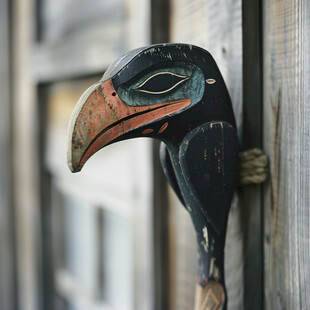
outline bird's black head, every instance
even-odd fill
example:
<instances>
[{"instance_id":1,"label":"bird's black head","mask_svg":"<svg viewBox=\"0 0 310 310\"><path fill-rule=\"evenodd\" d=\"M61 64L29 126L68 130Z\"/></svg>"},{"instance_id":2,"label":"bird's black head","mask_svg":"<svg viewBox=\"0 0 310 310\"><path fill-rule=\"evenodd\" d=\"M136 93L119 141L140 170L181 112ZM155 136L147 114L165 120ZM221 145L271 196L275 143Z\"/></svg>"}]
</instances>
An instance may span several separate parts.
<instances>
[{"instance_id":1,"label":"bird's black head","mask_svg":"<svg viewBox=\"0 0 310 310\"><path fill-rule=\"evenodd\" d=\"M210 121L226 121L235 127L235 122L229 95L220 72L213 58L207 51L195 46L183 44L160 44L134 50L126 54L109 67L100 81L86 90L80 99L73 113L69 127L68 154L68 165L73 172L79 171L91 155L106 145L125 139L148 136L159 139L168 143L179 143L188 132L203 123Z\"/></svg>"}]
</instances>

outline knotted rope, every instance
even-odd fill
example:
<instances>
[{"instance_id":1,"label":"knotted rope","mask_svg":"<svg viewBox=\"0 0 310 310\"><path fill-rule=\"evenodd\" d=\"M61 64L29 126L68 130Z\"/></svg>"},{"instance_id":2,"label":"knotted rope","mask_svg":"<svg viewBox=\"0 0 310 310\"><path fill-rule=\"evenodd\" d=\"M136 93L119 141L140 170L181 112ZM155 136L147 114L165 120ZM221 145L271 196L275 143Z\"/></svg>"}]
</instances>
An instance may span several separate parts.
<instances>
[{"instance_id":1,"label":"knotted rope","mask_svg":"<svg viewBox=\"0 0 310 310\"><path fill-rule=\"evenodd\" d=\"M268 175L268 159L261 149L255 148L242 152L239 155L240 161L238 181L238 186L244 186L252 184L257 184L261 183L265 181Z\"/></svg>"}]
</instances>

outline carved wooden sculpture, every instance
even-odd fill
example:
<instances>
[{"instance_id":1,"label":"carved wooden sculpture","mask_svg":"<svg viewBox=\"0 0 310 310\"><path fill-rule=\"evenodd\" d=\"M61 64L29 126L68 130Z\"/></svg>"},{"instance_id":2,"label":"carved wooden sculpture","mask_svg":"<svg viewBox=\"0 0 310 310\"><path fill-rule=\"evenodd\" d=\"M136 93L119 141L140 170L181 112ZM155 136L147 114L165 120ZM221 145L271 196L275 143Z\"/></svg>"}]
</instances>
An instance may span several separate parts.
<instances>
[{"instance_id":1,"label":"carved wooden sculpture","mask_svg":"<svg viewBox=\"0 0 310 310\"><path fill-rule=\"evenodd\" d=\"M68 164L72 172L77 172L96 151L108 145L121 140L147 136L163 141L160 157L166 177L181 201L190 214L197 234L199 257L199 268L197 274L196 303L195 309L226 309L227 299L224 277L224 248L227 220L237 176L239 149L234 116L230 98L221 74L213 58L207 51L195 46L182 44L161 44L131 51L116 61L105 73L100 81L86 90L80 99L73 113L69 129L68 152Z\"/></svg>"}]
</instances>

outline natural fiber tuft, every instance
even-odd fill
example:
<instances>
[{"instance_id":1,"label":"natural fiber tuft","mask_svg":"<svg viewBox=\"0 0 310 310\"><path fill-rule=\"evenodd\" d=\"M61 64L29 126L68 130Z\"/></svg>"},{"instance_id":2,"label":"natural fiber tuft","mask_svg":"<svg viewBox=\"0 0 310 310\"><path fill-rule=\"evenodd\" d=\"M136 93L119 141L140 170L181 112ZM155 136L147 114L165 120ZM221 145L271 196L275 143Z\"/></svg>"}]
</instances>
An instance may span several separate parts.
<instances>
[{"instance_id":1,"label":"natural fiber tuft","mask_svg":"<svg viewBox=\"0 0 310 310\"><path fill-rule=\"evenodd\" d=\"M268 159L261 149L255 148L239 153L240 163L238 181L238 186L243 186L253 184L257 184L261 183L265 181L268 175Z\"/></svg>"}]
</instances>

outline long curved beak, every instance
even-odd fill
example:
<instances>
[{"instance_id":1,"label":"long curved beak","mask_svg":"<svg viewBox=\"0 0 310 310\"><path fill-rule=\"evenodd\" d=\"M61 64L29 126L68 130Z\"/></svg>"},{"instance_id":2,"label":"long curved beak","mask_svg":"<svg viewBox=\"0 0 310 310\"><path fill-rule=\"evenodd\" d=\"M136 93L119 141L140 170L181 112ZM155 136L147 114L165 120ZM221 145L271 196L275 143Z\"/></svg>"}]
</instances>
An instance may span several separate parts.
<instances>
[{"instance_id":1,"label":"long curved beak","mask_svg":"<svg viewBox=\"0 0 310 310\"><path fill-rule=\"evenodd\" d=\"M152 105L131 107L127 105L120 99L115 90L111 79L106 81L95 84L86 90L79 100L72 114L68 131L67 158L69 167L72 172L76 172L80 171L88 159L96 152L105 146L112 143L117 138L130 131L175 112L181 110L190 105L191 99L182 99L174 101L160 103Z\"/></svg>"}]
</instances>

